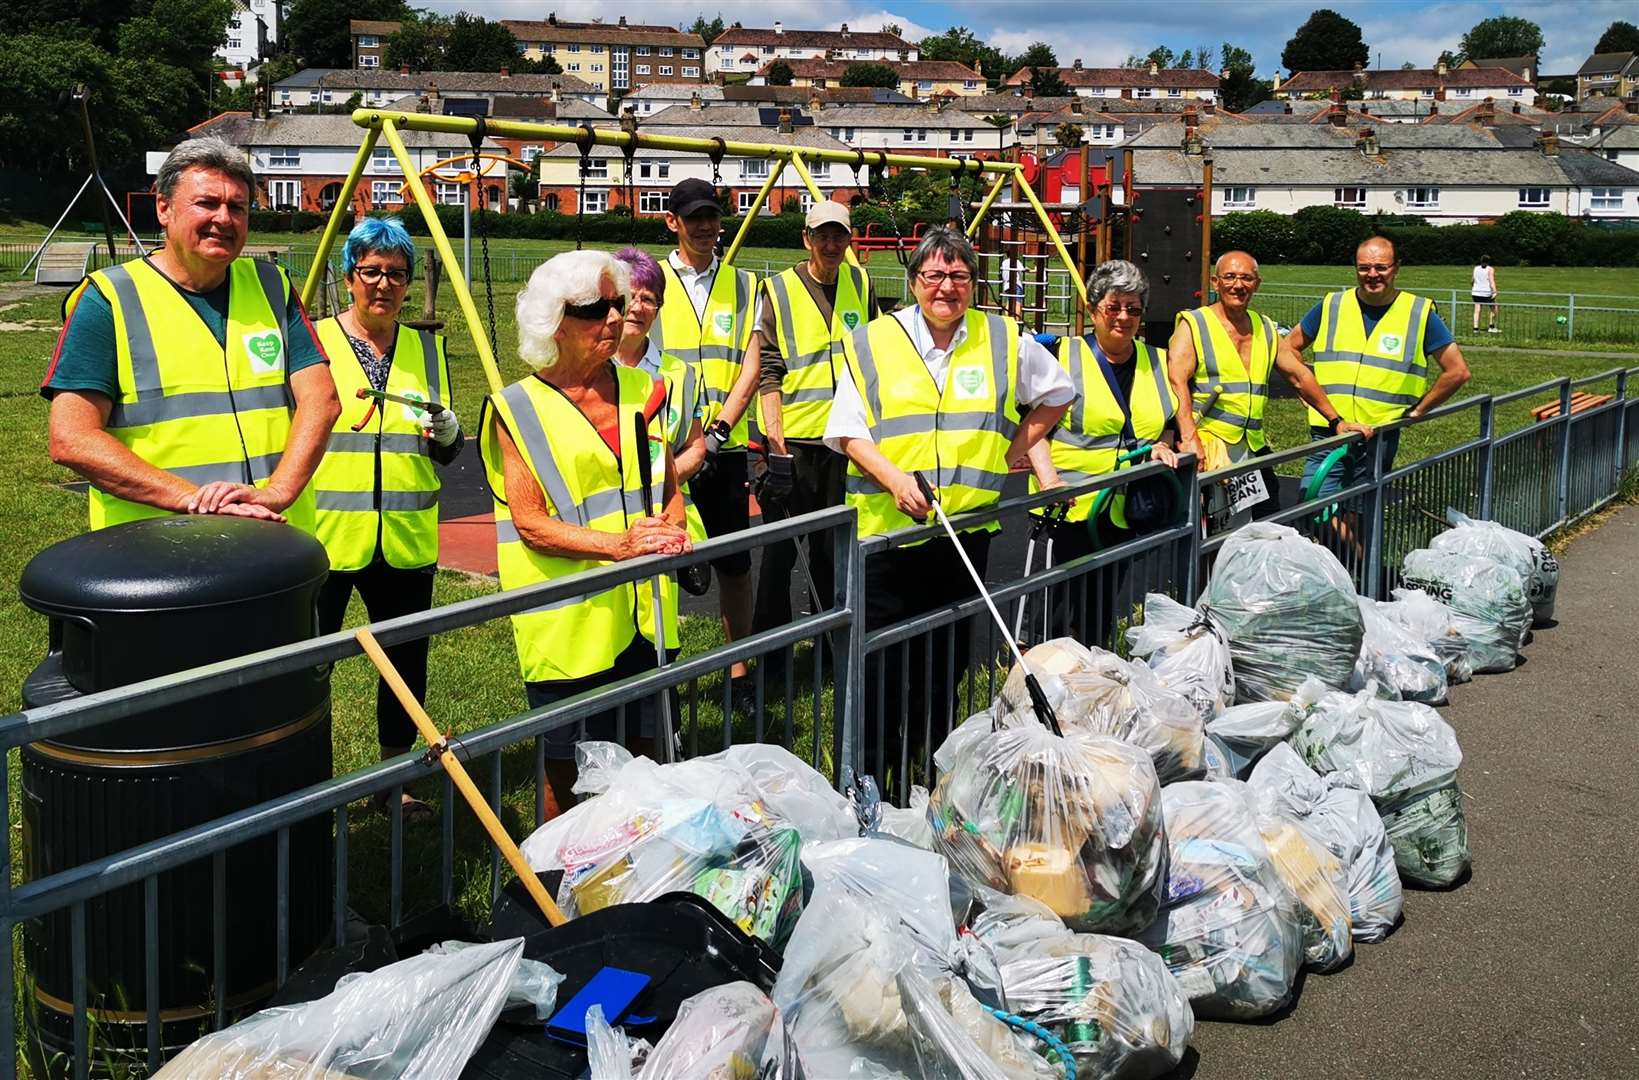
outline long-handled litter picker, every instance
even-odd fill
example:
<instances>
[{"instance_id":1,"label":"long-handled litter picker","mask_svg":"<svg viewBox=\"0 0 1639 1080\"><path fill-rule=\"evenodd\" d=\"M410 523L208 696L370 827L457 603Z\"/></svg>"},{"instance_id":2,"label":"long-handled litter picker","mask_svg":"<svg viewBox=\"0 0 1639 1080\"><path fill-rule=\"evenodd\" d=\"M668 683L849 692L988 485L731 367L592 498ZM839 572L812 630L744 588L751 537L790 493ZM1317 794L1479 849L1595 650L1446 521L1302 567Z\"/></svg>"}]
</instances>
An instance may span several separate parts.
<instances>
[{"instance_id":1,"label":"long-handled litter picker","mask_svg":"<svg viewBox=\"0 0 1639 1080\"><path fill-rule=\"evenodd\" d=\"M1023 577L1028 578L1033 571L1035 550L1039 539L1045 534L1045 570L1052 570L1053 563L1054 526L1064 521L1069 509L1066 504L1058 504L1048 508L1041 514L1033 518L1028 537ZM1019 598L1014 625L1014 640L1021 640L1026 610L1030 597L1026 595ZM1042 622L1044 641L1048 632L1050 620L1049 608L1050 590L1044 589L1042 595Z\"/></svg>"},{"instance_id":2,"label":"long-handled litter picker","mask_svg":"<svg viewBox=\"0 0 1639 1080\"><path fill-rule=\"evenodd\" d=\"M419 399L365 387L359 387L356 394L357 399L368 399L370 404L360 421L350 427L354 432L361 431L374 415L379 405L386 403L400 404L423 410L433 417L445 412L446 406L436 401Z\"/></svg>"},{"instance_id":3,"label":"long-handled litter picker","mask_svg":"<svg viewBox=\"0 0 1639 1080\"><path fill-rule=\"evenodd\" d=\"M644 503L644 514L648 515L651 504L657 507L656 513L661 512L660 500L654 498L652 457L646 436L647 427L643 413L639 411L634 414L634 435L637 446L637 462ZM666 664L666 630L663 614L662 589L662 575L656 574L651 584L657 666L664 668ZM660 737L663 743L663 761L668 764L674 762L676 753L671 712L670 692L663 688L659 692Z\"/></svg>"},{"instance_id":4,"label":"long-handled litter picker","mask_svg":"<svg viewBox=\"0 0 1639 1080\"><path fill-rule=\"evenodd\" d=\"M1047 729L1058 735L1062 735L1055 713L1034 673L1026 662L1017 642L1008 632L1008 628L983 581L960 542L959 538L929 482L920 471L913 475L919 488L948 535L961 561L973 580L980 595L1024 675L1024 680L1036 716Z\"/></svg>"}]
</instances>

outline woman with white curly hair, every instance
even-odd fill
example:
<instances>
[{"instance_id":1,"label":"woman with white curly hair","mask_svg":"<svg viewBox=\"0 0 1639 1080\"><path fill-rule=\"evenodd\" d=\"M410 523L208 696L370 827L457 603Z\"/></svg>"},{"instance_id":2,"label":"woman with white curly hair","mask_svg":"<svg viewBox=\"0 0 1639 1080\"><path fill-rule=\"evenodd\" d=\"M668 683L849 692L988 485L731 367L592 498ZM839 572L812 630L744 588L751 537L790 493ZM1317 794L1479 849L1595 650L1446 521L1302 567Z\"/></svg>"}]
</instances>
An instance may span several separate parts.
<instances>
[{"instance_id":1,"label":"woman with white curly hair","mask_svg":"<svg viewBox=\"0 0 1639 1080\"><path fill-rule=\"evenodd\" d=\"M583 251L559 254L537 268L516 300L520 355L538 370L487 399L479 427L481 452L496 507L499 574L503 589L533 585L630 558L689 551L683 503L665 430L665 388L652 374L613 362L631 289L629 267L605 252ZM643 581L513 616L515 640L530 706L538 709L653 668L655 633L651 582ZM573 803L575 726L546 733L547 775L557 813ZM652 702L644 702L626 740L632 750L657 758ZM670 576L663 576L662 597L667 645L676 647L676 590ZM611 711L586 719L581 738L616 740L617 716ZM651 455L652 490L644 491L639 455Z\"/></svg>"}]
</instances>

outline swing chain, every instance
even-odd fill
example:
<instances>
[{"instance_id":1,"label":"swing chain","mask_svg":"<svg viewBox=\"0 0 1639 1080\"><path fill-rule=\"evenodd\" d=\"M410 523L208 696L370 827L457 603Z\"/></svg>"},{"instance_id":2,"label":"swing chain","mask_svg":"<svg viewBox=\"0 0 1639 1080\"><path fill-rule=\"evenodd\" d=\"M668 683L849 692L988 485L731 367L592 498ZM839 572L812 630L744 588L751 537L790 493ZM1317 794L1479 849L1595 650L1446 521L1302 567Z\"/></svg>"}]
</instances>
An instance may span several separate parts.
<instances>
[{"instance_id":1,"label":"swing chain","mask_svg":"<svg viewBox=\"0 0 1639 1080\"><path fill-rule=\"evenodd\" d=\"M480 243L490 345L492 349L496 348L497 326L495 311L487 225L485 219L486 206L485 187L481 171L481 148L487 132L487 125L484 117L475 117L475 129L468 137L473 150L472 169L478 189L478 230Z\"/></svg>"},{"instance_id":2,"label":"swing chain","mask_svg":"<svg viewBox=\"0 0 1639 1080\"><path fill-rule=\"evenodd\" d=\"M579 165L575 236L577 252L583 248L583 231L586 185L590 170L591 151L595 142L595 133L588 125L580 125L581 134L574 140L579 148Z\"/></svg>"},{"instance_id":3,"label":"swing chain","mask_svg":"<svg viewBox=\"0 0 1639 1080\"><path fill-rule=\"evenodd\" d=\"M968 224L962 197L961 181L970 159L957 157L958 167L953 173L950 182L950 192L947 202L947 219L959 222L961 228L965 234Z\"/></svg>"},{"instance_id":4,"label":"swing chain","mask_svg":"<svg viewBox=\"0 0 1639 1080\"><path fill-rule=\"evenodd\" d=\"M634 108L628 106L621 118L620 125L623 132L628 135L628 140L622 149L625 171L627 207L630 217L629 244L636 246L638 236L637 227L637 195L634 162L637 146L637 123Z\"/></svg>"}]
</instances>

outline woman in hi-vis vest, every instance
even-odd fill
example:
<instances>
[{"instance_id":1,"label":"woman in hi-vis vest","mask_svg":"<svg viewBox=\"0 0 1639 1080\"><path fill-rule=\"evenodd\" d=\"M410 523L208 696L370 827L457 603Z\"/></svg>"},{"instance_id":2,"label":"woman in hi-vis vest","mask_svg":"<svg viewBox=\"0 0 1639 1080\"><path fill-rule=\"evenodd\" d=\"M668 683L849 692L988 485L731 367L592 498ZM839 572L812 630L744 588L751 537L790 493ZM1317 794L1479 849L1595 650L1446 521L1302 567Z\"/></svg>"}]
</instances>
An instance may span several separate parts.
<instances>
[{"instance_id":1,"label":"woman in hi-vis vest","mask_svg":"<svg viewBox=\"0 0 1639 1080\"><path fill-rule=\"evenodd\" d=\"M317 601L321 634L339 631L356 588L373 623L430 608L438 553L438 466L453 462L464 442L456 414L449 408L450 384L443 337L401 326L397 320L413 276L415 248L398 218L366 218L352 230L342 250L342 267L352 304L338 315L316 325L343 407L312 483L316 506L316 535L329 554L331 571ZM384 681L377 688L377 726L383 761L409 750L417 740L415 727ZM424 637L386 650L417 698L426 697L428 642ZM432 809L406 793L402 797L407 821L431 822ZM368 397L370 390L444 406L439 412Z\"/></svg>"},{"instance_id":2,"label":"woman in hi-vis vest","mask_svg":"<svg viewBox=\"0 0 1639 1080\"><path fill-rule=\"evenodd\" d=\"M603 251L561 253L537 268L517 300L518 351L537 370L488 398L478 428L485 473L496 503L498 568L503 590L536 585L646 555L683 553L693 549L684 527L684 505L666 429L666 387L646 372L614 361L632 291L630 268ZM512 616L515 641L529 706L539 709L655 668L657 633L667 647L676 647L676 582L660 574L660 628L655 625L654 577L556 601ZM552 816L573 804L574 747L580 739L621 740L634 751L661 761L653 697L625 707L603 710L543 734Z\"/></svg>"}]
</instances>

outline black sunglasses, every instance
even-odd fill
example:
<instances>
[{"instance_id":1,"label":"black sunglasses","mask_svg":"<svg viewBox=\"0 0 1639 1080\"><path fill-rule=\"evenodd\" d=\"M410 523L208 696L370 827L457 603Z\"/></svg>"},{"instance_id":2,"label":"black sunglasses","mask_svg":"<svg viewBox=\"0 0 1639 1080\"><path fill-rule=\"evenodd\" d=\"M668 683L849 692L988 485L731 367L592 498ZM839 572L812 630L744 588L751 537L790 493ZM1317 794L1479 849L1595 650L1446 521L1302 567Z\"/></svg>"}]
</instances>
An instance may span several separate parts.
<instances>
[{"instance_id":1,"label":"black sunglasses","mask_svg":"<svg viewBox=\"0 0 1639 1080\"><path fill-rule=\"evenodd\" d=\"M621 314L625 313L627 301L623 295L612 298L601 297L597 300L586 304L564 304L564 316L582 320L597 321L605 319L611 307Z\"/></svg>"}]
</instances>

